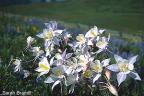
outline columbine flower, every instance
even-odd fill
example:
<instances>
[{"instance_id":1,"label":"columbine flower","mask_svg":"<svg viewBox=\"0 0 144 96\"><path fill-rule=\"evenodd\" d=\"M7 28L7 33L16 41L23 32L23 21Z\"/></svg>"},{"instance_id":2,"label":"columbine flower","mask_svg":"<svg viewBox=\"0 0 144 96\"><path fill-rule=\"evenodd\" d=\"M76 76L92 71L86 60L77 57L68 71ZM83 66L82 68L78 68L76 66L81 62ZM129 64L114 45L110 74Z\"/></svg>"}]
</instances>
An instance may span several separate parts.
<instances>
[{"instance_id":1,"label":"columbine flower","mask_svg":"<svg viewBox=\"0 0 144 96\"><path fill-rule=\"evenodd\" d=\"M54 83L52 87L52 91L54 87L60 83L62 83L60 82L64 79L62 78L65 78L64 72L65 74L66 69L64 65L62 65L52 68L52 74L47 78L46 79L44 82L47 83ZM66 83L66 80L65 81Z\"/></svg>"},{"instance_id":2,"label":"columbine flower","mask_svg":"<svg viewBox=\"0 0 144 96\"><path fill-rule=\"evenodd\" d=\"M104 37L99 37L96 43L96 46L100 49L96 52L99 53L105 49L106 49L107 45L108 47L109 37L108 38Z\"/></svg>"},{"instance_id":3,"label":"columbine flower","mask_svg":"<svg viewBox=\"0 0 144 96\"><path fill-rule=\"evenodd\" d=\"M105 31L103 30L98 30L98 29L95 25L93 29L92 27L85 35L86 38L94 38L103 33Z\"/></svg>"},{"instance_id":4,"label":"columbine flower","mask_svg":"<svg viewBox=\"0 0 144 96\"><path fill-rule=\"evenodd\" d=\"M92 71L91 70L87 70L83 72L83 76L86 78L91 78L92 76Z\"/></svg>"},{"instance_id":5,"label":"columbine flower","mask_svg":"<svg viewBox=\"0 0 144 96\"><path fill-rule=\"evenodd\" d=\"M41 33L37 35L39 38L44 38L45 39L45 42L46 44L45 45L47 45L47 43L52 43L55 44L59 46L59 41L61 41L58 39L59 38L58 36L61 35L62 32L63 32L63 30L58 30L58 29L55 29L55 28L53 29L53 27L48 27L48 28L43 30L43 33ZM45 46L46 47L46 46ZM47 47L48 47L48 46Z\"/></svg>"},{"instance_id":6,"label":"columbine flower","mask_svg":"<svg viewBox=\"0 0 144 96\"><path fill-rule=\"evenodd\" d=\"M91 58L89 54L84 54L86 55L80 55L78 59L79 59L78 65L82 67L82 70L86 70L88 67L90 62L93 61L94 58L92 56Z\"/></svg>"},{"instance_id":7,"label":"columbine flower","mask_svg":"<svg viewBox=\"0 0 144 96\"><path fill-rule=\"evenodd\" d=\"M40 73L38 77L42 76L43 75L48 73L50 69L50 63L49 65L48 61L46 57L43 57L41 61L40 61L38 65L40 66L36 69L37 72L41 72Z\"/></svg>"},{"instance_id":8,"label":"columbine flower","mask_svg":"<svg viewBox=\"0 0 144 96\"><path fill-rule=\"evenodd\" d=\"M95 25L93 29L92 27L86 34L85 37L88 38L96 38L94 37L98 36L99 32L98 34L98 29Z\"/></svg>"},{"instance_id":9,"label":"columbine flower","mask_svg":"<svg viewBox=\"0 0 144 96\"><path fill-rule=\"evenodd\" d=\"M65 70L65 66L61 66L63 65L55 67L52 69L52 71L53 75L58 78L63 78L64 76Z\"/></svg>"},{"instance_id":10,"label":"columbine flower","mask_svg":"<svg viewBox=\"0 0 144 96\"><path fill-rule=\"evenodd\" d=\"M78 44L82 45L83 44L87 41L86 40L83 34L79 34L76 38L76 39L78 42Z\"/></svg>"},{"instance_id":11,"label":"columbine flower","mask_svg":"<svg viewBox=\"0 0 144 96\"><path fill-rule=\"evenodd\" d=\"M49 23L45 23L46 29L43 30L43 33L38 34L37 36L41 38L48 39L46 40L50 40L55 36L57 36L63 32L63 30L58 30L57 27L57 22L55 21L50 21Z\"/></svg>"},{"instance_id":12,"label":"columbine flower","mask_svg":"<svg viewBox=\"0 0 144 96\"><path fill-rule=\"evenodd\" d=\"M35 61L39 56L43 54L45 52L42 50L40 50L40 47L32 47L33 56L37 56L35 57Z\"/></svg>"},{"instance_id":13,"label":"columbine flower","mask_svg":"<svg viewBox=\"0 0 144 96\"><path fill-rule=\"evenodd\" d=\"M82 70L81 69L81 67L79 71L77 59L74 57L70 58L72 59L67 60L66 67L66 74L68 75L77 73Z\"/></svg>"},{"instance_id":14,"label":"columbine flower","mask_svg":"<svg viewBox=\"0 0 144 96\"><path fill-rule=\"evenodd\" d=\"M93 84L96 80L98 80L101 75L102 71L103 71L103 67L107 67L105 66L109 65L110 59L106 59L101 62L99 60L95 60L95 62L93 63L91 63L91 68L96 74L96 75L93 80Z\"/></svg>"},{"instance_id":15,"label":"columbine flower","mask_svg":"<svg viewBox=\"0 0 144 96\"><path fill-rule=\"evenodd\" d=\"M128 75L137 80L141 80L139 76L134 70L134 65L133 65L136 61L137 56L134 56L129 59L130 60L124 59L121 57L117 55L113 56L115 57L116 63L117 64L109 65L107 68L110 70L116 72L118 72L117 76L118 84L119 85L126 79L127 75Z\"/></svg>"},{"instance_id":16,"label":"columbine flower","mask_svg":"<svg viewBox=\"0 0 144 96\"><path fill-rule=\"evenodd\" d=\"M63 31L64 30L55 30L55 31L51 29L45 29L44 28L43 33L36 35L40 38L43 38L47 40L52 40L54 36L56 36L60 35Z\"/></svg>"},{"instance_id":17,"label":"columbine flower","mask_svg":"<svg viewBox=\"0 0 144 96\"><path fill-rule=\"evenodd\" d=\"M27 45L26 49L29 48L31 48L31 45L32 43L35 39L30 36L27 38Z\"/></svg>"},{"instance_id":18,"label":"columbine flower","mask_svg":"<svg viewBox=\"0 0 144 96\"><path fill-rule=\"evenodd\" d=\"M78 65L84 68L85 71L87 68L88 62L89 62L87 57L83 55L81 55L80 54L79 59Z\"/></svg>"},{"instance_id":19,"label":"columbine flower","mask_svg":"<svg viewBox=\"0 0 144 96\"><path fill-rule=\"evenodd\" d=\"M14 69L15 71L13 72L17 72L21 70L21 60L19 59L14 59L14 60L13 64L16 65Z\"/></svg>"},{"instance_id":20,"label":"columbine flower","mask_svg":"<svg viewBox=\"0 0 144 96\"><path fill-rule=\"evenodd\" d=\"M56 59L58 59L54 61L55 63L53 64L57 65L57 66L62 64L66 62L68 58L69 59L72 55L72 53L70 53L66 54L66 48L65 51L61 54L57 53L55 56Z\"/></svg>"},{"instance_id":21,"label":"columbine flower","mask_svg":"<svg viewBox=\"0 0 144 96\"><path fill-rule=\"evenodd\" d=\"M84 55L80 55L79 58L79 65L85 67L89 61L88 62L88 58Z\"/></svg>"},{"instance_id":22,"label":"columbine flower","mask_svg":"<svg viewBox=\"0 0 144 96\"><path fill-rule=\"evenodd\" d=\"M44 29L43 32L44 39L49 40L51 40L53 37L54 36L53 31L48 29Z\"/></svg>"}]
</instances>

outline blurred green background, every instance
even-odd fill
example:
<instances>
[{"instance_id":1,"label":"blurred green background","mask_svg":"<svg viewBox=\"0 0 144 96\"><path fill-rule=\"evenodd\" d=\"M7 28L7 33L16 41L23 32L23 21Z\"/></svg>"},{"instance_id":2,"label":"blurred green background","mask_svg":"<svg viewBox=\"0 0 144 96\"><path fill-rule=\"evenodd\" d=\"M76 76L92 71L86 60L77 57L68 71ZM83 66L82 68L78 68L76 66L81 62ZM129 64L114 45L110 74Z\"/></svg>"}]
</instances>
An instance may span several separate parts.
<instances>
[{"instance_id":1,"label":"blurred green background","mask_svg":"<svg viewBox=\"0 0 144 96\"><path fill-rule=\"evenodd\" d=\"M64 21L66 22L79 23L91 25L96 25L99 27L116 30L123 32L127 32L136 34L144 32L144 7L144 1L142 0L65 0L64 2L60 2L42 3L35 3L22 5L12 6L4 7L0 9L3 10L7 12L15 14L19 14L27 16L30 16L43 17L51 19ZM24 1L26 0L22 0L20 1Z\"/></svg>"}]
</instances>

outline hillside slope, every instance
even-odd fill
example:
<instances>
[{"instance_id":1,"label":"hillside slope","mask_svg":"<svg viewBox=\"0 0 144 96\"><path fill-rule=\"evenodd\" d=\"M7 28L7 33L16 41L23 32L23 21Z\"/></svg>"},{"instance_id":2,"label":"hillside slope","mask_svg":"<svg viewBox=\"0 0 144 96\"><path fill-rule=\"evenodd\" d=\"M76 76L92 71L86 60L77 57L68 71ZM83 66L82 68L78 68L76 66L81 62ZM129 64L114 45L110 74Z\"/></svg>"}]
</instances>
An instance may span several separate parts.
<instances>
[{"instance_id":1,"label":"hillside slope","mask_svg":"<svg viewBox=\"0 0 144 96\"><path fill-rule=\"evenodd\" d=\"M144 33L144 8L143 4L144 5L143 0L106 0L108 1L100 0L66 0L65 2L61 3L46 3L36 4L22 5L16 6L4 7L0 8L0 10L5 10L3 11L15 14L19 14L28 16L45 17L51 19L65 21L65 22L80 23L91 25L97 25L100 27L102 27L115 30L137 34L138 33Z\"/></svg>"}]
</instances>

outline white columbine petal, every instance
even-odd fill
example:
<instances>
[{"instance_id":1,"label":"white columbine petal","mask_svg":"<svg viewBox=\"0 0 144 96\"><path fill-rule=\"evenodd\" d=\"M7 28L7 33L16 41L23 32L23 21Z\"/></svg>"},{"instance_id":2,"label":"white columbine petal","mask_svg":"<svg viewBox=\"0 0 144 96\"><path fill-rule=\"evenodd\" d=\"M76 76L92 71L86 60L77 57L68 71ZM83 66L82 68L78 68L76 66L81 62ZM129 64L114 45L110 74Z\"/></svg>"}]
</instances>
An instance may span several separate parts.
<instances>
[{"instance_id":1,"label":"white columbine petal","mask_svg":"<svg viewBox=\"0 0 144 96\"><path fill-rule=\"evenodd\" d=\"M80 45L85 43L86 41L86 40L83 34L79 34L76 38L76 40L78 41L78 45L79 43Z\"/></svg>"},{"instance_id":2,"label":"white columbine petal","mask_svg":"<svg viewBox=\"0 0 144 96\"><path fill-rule=\"evenodd\" d=\"M21 60L19 59L14 59L14 60L13 64L16 65L14 69L15 71L14 72L20 71L22 67L21 64Z\"/></svg>"},{"instance_id":3,"label":"white columbine petal","mask_svg":"<svg viewBox=\"0 0 144 96\"><path fill-rule=\"evenodd\" d=\"M20 65L16 65L14 69L15 71L14 72L20 71L22 69L21 64Z\"/></svg>"},{"instance_id":4,"label":"white columbine petal","mask_svg":"<svg viewBox=\"0 0 144 96\"><path fill-rule=\"evenodd\" d=\"M141 80L140 75L139 77L138 73L134 72L129 72L131 73L127 74L136 80Z\"/></svg>"},{"instance_id":5,"label":"white columbine petal","mask_svg":"<svg viewBox=\"0 0 144 96\"><path fill-rule=\"evenodd\" d=\"M40 38L44 38L44 37L43 33L38 33L40 34L35 35Z\"/></svg>"},{"instance_id":6,"label":"white columbine petal","mask_svg":"<svg viewBox=\"0 0 144 96\"><path fill-rule=\"evenodd\" d=\"M38 68L35 69L35 71L39 72L43 72L43 70L42 69L38 67Z\"/></svg>"},{"instance_id":7,"label":"white columbine petal","mask_svg":"<svg viewBox=\"0 0 144 96\"><path fill-rule=\"evenodd\" d=\"M112 71L117 72L119 71L119 68L117 64L113 64L106 67L106 68Z\"/></svg>"},{"instance_id":8,"label":"white columbine petal","mask_svg":"<svg viewBox=\"0 0 144 96\"><path fill-rule=\"evenodd\" d=\"M104 37L101 37L97 38L96 46L100 49L104 49L103 50L107 48L108 44L108 40L109 42L108 38Z\"/></svg>"},{"instance_id":9,"label":"white columbine petal","mask_svg":"<svg viewBox=\"0 0 144 96\"><path fill-rule=\"evenodd\" d=\"M37 76L39 77L43 75L49 73L45 71L43 71Z\"/></svg>"},{"instance_id":10,"label":"white columbine petal","mask_svg":"<svg viewBox=\"0 0 144 96\"><path fill-rule=\"evenodd\" d=\"M20 65L21 64L21 60L17 59L14 59L14 60L13 64L16 65Z\"/></svg>"},{"instance_id":11,"label":"white columbine petal","mask_svg":"<svg viewBox=\"0 0 144 96\"><path fill-rule=\"evenodd\" d=\"M122 72L120 72L117 74L117 78L118 84L119 85L126 79L127 75Z\"/></svg>"},{"instance_id":12,"label":"white columbine petal","mask_svg":"<svg viewBox=\"0 0 144 96\"><path fill-rule=\"evenodd\" d=\"M99 30L100 35L101 34L106 30L102 29L104 30Z\"/></svg>"},{"instance_id":13,"label":"white columbine petal","mask_svg":"<svg viewBox=\"0 0 144 96\"><path fill-rule=\"evenodd\" d=\"M56 59L58 60L63 59L61 55L62 54L57 53L55 56Z\"/></svg>"},{"instance_id":14,"label":"white columbine petal","mask_svg":"<svg viewBox=\"0 0 144 96\"><path fill-rule=\"evenodd\" d=\"M96 80L97 81L101 75L102 74L98 74L94 77L93 82L94 84Z\"/></svg>"},{"instance_id":15,"label":"white columbine petal","mask_svg":"<svg viewBox=\"0 0 144 96\"><path fill-rule=\"evenodd\" d=\"M34 70L41 73L38 75L41 76L48 73L50 69L50 66L46 57L43 57L41 61L39 63L39 67Z\"/></svg>"},{"instance_id":16,"label":"white columbine petal","mask_svg":"<svg viewBox=\"0 0 144 96\"><path fill-rule=\"evenodd\" d=\"M87 45L93 45L93 44L92 40L87 40Z\"/></svg>"},{"instance_id":17,"label":"white columbine petal","mask_svg":"<svg viewBox=\"0 0 144 96\"><path fill-rule=\"evenodd\" d=\"M65 58L67 49L65 49L61 56L63 57L61 58Z\"/></svg>"},{"instance_id":18,"label":"white columbine petal","mask_svg":"<svg viewBox=\"0 0 144 96\"><path fill-rule=\"evenodd\" d=\"M101 62L103 66L104 67L108 65L109 65L110 59L106 59Z\"/></svg>"},{"instance_id":19,"label":"white columbine petal","mask_svg":"<svg viewBox=\"0 0 144 96\"><path fill-rule=\"evenodd\" d=\"M63 30L55 30L54 33L57 34L62 34Z\"/></svg>"},{"instance_id":20,"label":"white columbine petal","mask_svg":"<svg viewBox=\"0 0 144 96\"><path fill-rule=\"evenodd\" d=\"M74 53L68 53L67 55L66 53L65 59L69 59L73 54Z\"/></svg>"},{"instance_id":21,"label":"white columbine petal","mask_svg":"<svg viewBox=\"0 0 144 96\"><path fill-rule=\"evenodd\" d=\"M30 47L31 47L31 45L34 40L34 37L33 39L30 35L27 39L27 48Z\"/></svg>"},{"instance_id":22,"label":"white columbine petal","mask_svg":"<svg viewBox=\"0 0 144 96\"><path fill-rule=\"evenodd\" d=\"M129 64L134 64L136 61L137 55L132 57L128 60L129 62Z\"/></svg>"},{"instance_id":23,"label":"white columbine petal","mask_svg":"<svg viewBox=\"0 0 144 96\"><path fill-rule=\"evenodd\" d=\"M92 27L85 35L86 38L95 38L98 34L98 29L95 25L93 29Z\"/></svg>"},{"instance_id":24,"label":"white columbine petal","mask_svg":"<svg viewBox=\"0 0 144 96\"><path fill-rule=\"evenodd\" d=\"M50 75L49 78L48 76L44 82L47 83L53 83L55 81L54 78L53 79Z\"/></svg>"},{"instance_id":25,"label":"white columbine petal","mask_svg":"<svg viewBox=\"0 0 144 96\"><path fill-rule=\"evenodd\" d=\"M55 66L52 70L52 73L58 78L63 78L65 76L63 74L65 73L66 69L64 65L60 65L56 67Z\"/></svg>"},{"instance_id":26,"label":"white columbine petal","mask_svg":"<svg viewBox=\"0 0 144 96\"><path fill-rule=\"evenodd\" d=\"M132 64L128 64L128 69L132 71L134 69L134 65Z\"/></svg>"},{"instance_id":27,"label":"white columbine petal","mask_svg":"<svg viewBox=\"0 0 144 96\"><path fill-rule=\"evenodd\" d=\"M53 43L56 45L60 46L59 41L60 41L57 37L53 37Z\"/></svg>"},{"instance_id":28,"label":"white columbine petal","mask_svg":"<svg viewBox=\"0 0 144 96\"><path fill-rule=\"evenodd\" d=\"M116 62L123 61L123 58L117 55L114 55L114 59L115 57Z\"/></svg>"}]
</instances>

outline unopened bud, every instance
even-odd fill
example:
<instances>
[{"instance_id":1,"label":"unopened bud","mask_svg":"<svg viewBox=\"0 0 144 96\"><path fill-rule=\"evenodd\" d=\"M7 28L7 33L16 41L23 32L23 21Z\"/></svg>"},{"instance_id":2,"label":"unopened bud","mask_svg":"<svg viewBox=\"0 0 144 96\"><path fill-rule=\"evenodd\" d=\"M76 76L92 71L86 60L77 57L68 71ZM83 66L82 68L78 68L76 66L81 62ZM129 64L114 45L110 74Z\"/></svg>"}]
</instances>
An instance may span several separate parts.
<instances>
[{"instance_id":1,"label":"unopened bud","mask_svg":"<svg viewBox=\"0 0 144 96\"><path fill-rule=\"evenodd\" d=\"M113 95L118 96L118 93L116 87L110 84L108 87L109 90Z\"/></svg>"},{"instance_id":2,"label":"unopened bud","mask_svg":"<svg viewBox=\"0 0 144 96\"><path fill-rule=\"evenodd\" d=\"M110 71L106 69L105 72L105 76L106 76L109 81L111 77L111 71Z\"/></svg>"}]
</instances>

